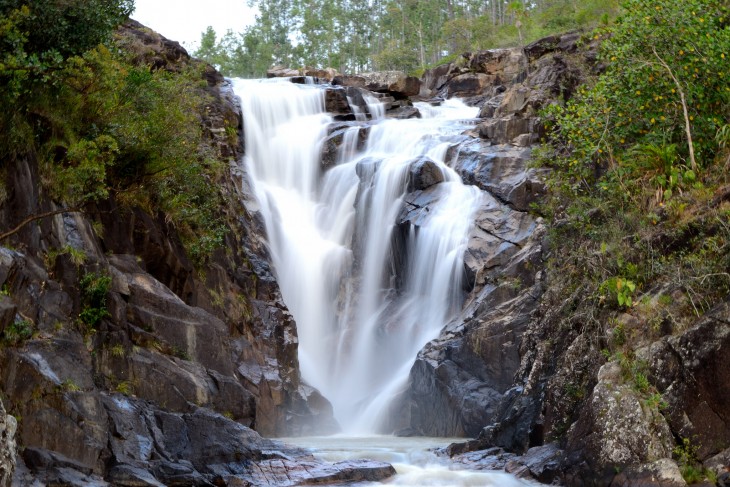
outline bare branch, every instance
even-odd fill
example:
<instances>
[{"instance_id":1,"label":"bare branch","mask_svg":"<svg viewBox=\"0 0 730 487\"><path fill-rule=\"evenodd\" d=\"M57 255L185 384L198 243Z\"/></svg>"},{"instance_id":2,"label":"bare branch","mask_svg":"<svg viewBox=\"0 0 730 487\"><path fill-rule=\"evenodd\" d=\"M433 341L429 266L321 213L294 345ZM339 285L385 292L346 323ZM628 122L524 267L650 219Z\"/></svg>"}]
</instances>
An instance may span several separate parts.
<instances>
[{"instance_id":1,"label":"bare branch","mask_svg":"<svg viewBox=\"0 0 730 487\"><path fill-rule=\"evenodd\" d=\"M666 69L673 81L679 93L681 101L685 123L685 128L687 139L691 166L693 171L698 172L695 156L690 122L685 95L681 85L670 67L658 54L656 48L652 45L652 50L659 63Z\"/></svg>"},{"instance_id":2,"label":"bare branch","mask_svg":"<svg viewBox=\"0 0 730 487\"><path fill-rule=\"evenodd\" d=\"M80 211L79 206L74 208L65 208L46 212L32 215L29 216L20 222L17 226L10 230L4 233L0 234L0 242L20 231L23 227L32 222L38 220L59 214L66 213L75 213Z\"/></svg>"}]
</instances>

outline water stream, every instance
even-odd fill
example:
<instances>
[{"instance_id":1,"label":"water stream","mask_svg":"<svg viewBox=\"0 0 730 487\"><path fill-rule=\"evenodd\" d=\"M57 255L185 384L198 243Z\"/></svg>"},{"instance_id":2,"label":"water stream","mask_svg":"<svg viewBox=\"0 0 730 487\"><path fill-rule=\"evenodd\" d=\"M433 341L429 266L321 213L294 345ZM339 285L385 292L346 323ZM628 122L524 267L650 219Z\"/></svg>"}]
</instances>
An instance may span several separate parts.
<instances>
[{"instance_id":1,"label":"water stream","mask_svg":"<svg viewBox=\"0 0 730 487\"><path fill-rule=\"evenodd\" d=\"M236 80L233 86L242 101L246 141L246 161L267 228L273 263L284 300L297 321L301 376L331 401L337 420L347 434L371 434L381 430L390 400L403 388L417 352L437 334L462 306L463 256L474 213L482 195L477 188L465 185L444 159L451 143L448 138L465 130L464 120L476 117L478 110L451 99L441 107L420 106L424 119L388 120L374 96L366 99L372 118L366 143L358 150L358 134L365 122L356 123L345 132L335 166L324 171L320 161L321 147L333 118L325 112L324 90L317 86L292 84L286 80ZM401 236L401 249L394 246L397 218L402 209L415 157L426 156L436 163L445 181L439 184L439 198L416 228Z\"/></svg>"},{"instance_id":2,"label":"water stream","mask_svg":"<svg viewBox=\"0 0 730 487\"><path fill-rule=\"evenodd\" d=\"M516 478L503 472L465 470L447 458L436 454L433 449L443 447L456 440L443 438L400 438L387 436L346 437L336 436L332 437L288 438L285 441L311 450L316 457L325 461L336 462L347 460L368 459L389 463L396 469L397 475L382 483L363 482L357 487L396 486L440 487L523 487L537 484Z\"/></svg>"}]
</instances>

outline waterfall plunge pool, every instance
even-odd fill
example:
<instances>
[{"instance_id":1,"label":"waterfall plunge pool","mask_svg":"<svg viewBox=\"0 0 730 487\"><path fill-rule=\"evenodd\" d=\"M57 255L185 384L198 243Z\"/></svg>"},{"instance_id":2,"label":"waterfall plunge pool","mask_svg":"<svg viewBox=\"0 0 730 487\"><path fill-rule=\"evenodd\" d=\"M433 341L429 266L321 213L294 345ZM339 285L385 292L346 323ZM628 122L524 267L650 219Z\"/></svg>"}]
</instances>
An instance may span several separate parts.
<instances>
[{"instance_id":1,"label":"waterfall plunge pool","mask_svg":"<svg viewBox=\"0 0 730 487\"><path fill-rule=\"evenodd\" d=\"M367 482L345 485L362 487L389 486L452 487L523 487L537 484L519 479L507 473L495 471L468 470L444 456L437 455L434 450L465 439L461 438L401 437L380 435L355 437L334 435L325 437L280 438L284 442L308 449L319 459L331 462L338 462L347 460L368 459L390 463L397 470L397 475L381 483Z\"/></svg>"}]
</instances>

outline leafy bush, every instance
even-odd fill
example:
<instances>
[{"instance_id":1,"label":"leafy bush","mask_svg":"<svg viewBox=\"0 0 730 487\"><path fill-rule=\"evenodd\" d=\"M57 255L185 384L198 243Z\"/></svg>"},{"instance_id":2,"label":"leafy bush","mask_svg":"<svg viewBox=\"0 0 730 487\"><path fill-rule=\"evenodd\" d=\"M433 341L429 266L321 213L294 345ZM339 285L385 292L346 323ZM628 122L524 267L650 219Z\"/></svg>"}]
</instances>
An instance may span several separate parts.
<instances>
[{"instance_id":1,"label":"leafy bush","mask_svg":"<svg viewBox=\"0 0 730 487\"><path fill-rule=\"evenodd\" d=\"M83 304L82 309L79 315L79 320L90 329L95 329L102 319L110 316L107 307L107 298L111 285L111 277L101 273L93 272L84 274L81 278L79 283L81 290Z\"/></svg>"},{"instance_id":2,"label":"leafy bush","mask_svg":"<svg viewBox=\"0 0 730 487\"><path fill-rule=\"evenodd\" d=\"M680 8L671 0L630 0L614 28L595 35L605 35L601 55L607 66L605 74L590 88L582 88L574 99L565 106L551 106L545 114L553 121L554 136L557 141L555 166L565 173L568 184L562 188L577 194L586 194L600 178L603 190L627 191L637 187L630 181L651 182L664 193L663 200L677 188L695 182L699 168L709 165L717 151L716 134L730 114L730 34L727 4L718 0L690 0Z\"/></svg>"},{"instance_id":3,"label":"leafy bush","mask_svg":"<svg viewBox=\"0 0 730 487\"><path fill-rule=\"evenodd\" d=\"M16 346L32 337L33 333L33 323L29 320L24 319L15 321L4 330L3 337L5 343L11 345Z\"/></svg>"}]
</instances>

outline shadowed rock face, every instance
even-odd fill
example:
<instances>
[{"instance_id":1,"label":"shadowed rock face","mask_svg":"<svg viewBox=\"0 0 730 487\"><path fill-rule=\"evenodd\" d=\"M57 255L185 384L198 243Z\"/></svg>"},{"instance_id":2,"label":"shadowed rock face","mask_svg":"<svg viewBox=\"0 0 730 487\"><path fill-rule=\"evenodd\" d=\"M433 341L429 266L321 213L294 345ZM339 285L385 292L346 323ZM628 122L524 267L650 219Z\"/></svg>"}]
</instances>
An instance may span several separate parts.
<instances>
[{"instance_id":1,"label":"shadowed rock face","mask_svg":"<svg viewBox=\"0 0 730 487\"><path fill-rule=\"evenodd\" d=\"M263 438L254 431L211 411L200 408L191 413L172 413L160 410L150 403L118 394L101 393L97 398L83 392L65 393L61 399L69 408L80 410L94 409L97 415L82 427L89 429L105 430L108 424L114 433L106 445L83 445L90 453L85 458L73 453L72 448L82 445L69 443L68 451L60 451L57 445L47 444L25 448L23 455L26 465L42 480L49 483L58 482L64 485L183 486L237 485L266 486L305 485L333 481L380 480L396 473L391 466L380 462L356 461L331 464L315 460L307 451Z\"/></svg>"}]
</instances>

